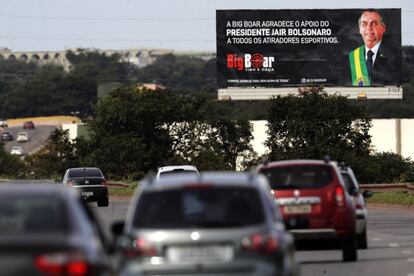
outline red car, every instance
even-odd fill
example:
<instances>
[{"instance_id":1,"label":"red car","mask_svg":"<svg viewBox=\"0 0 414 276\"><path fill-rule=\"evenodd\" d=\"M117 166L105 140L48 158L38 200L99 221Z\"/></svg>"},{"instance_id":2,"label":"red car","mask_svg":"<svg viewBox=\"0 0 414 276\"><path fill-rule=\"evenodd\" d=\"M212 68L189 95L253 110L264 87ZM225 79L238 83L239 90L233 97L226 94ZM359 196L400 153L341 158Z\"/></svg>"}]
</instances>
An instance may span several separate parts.
<instances>
[{"instance_id":1,"label":"red car","mask_svg":"<svg viewBox=\"0 0 414 276\"><path fill-rule=\"evenodd\" d=\"M24 129L35 129L35 126L33 122L31 121L26 121L25 123L24 121L23 128Z\"/></svg>"},{"instance_id":2,"label":"red car","mask_svg":"<svg viewBox=\"0 0 414 276\"><path fill-rule=\"evenodd\" d=\"M336 163L327 159L325 160L294 160L263 163L258 169L258 172L263 173L269 180L275 197L280 207L286 226L293 235L298 249L342 249L343 261L357 261L356 211L352 196L348 193L339 168Z\"/></svg>"}]
</instances>

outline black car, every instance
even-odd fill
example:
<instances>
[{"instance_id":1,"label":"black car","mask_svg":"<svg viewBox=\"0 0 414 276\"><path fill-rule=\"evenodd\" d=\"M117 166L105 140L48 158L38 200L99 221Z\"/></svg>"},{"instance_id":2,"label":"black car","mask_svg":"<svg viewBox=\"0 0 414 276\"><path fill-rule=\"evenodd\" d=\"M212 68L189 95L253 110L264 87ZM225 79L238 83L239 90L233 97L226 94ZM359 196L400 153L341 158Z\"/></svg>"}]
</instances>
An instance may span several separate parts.
<instances>
[{"instance_id":1,"label":"black car","mask_svg":"<svg viewBox=\"0 0 414 276\"><path fill-rule=\"evenodd\" d=\"M67 169L63 178L62 182L64 185L72 187L80 190L81 194L85 201L97 201L97 205L100 207L108 206L109 202L108 197L107 181L104 176L102 172L99 168L93 167L82 167L80 168L71 168Z\"/></svg>"},{"instance_id":2,"label":"black car","mask_svg":"<svg viewBox=\"0 0 414 276\"><path fill-rule=\"evenodd\" d=\"M101 228L96 220L94 215L77 191L59 185L47 184L5 184L0 186L0 275L17 276L63 275L96 276L111 275L112 270L108 256L109 246Z\"/></svg>"},{"instance_id":3,"label":"black car","mask_svg":"<svg viewBox=\"0 0 414 276\"><path fill-rule=\"evenodd\" d=\"M13 134L9 131L4 131L1 135L1 140L4 141L10 141L14 140L14 138Z\"/></svg>"}]
</instances>

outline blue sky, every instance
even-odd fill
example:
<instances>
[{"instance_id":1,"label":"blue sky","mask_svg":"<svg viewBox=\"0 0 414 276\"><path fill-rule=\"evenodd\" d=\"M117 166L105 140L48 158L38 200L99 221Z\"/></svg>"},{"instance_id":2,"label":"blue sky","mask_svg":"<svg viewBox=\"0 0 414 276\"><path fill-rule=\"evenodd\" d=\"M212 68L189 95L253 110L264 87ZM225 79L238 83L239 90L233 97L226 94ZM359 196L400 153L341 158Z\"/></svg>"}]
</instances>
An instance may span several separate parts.
<instances>
[{"instance_id":1,"label":"blue sky","mask_svg":"<svg viewBox=\"0 0 414 276\"><path fill-rule=\"evenodd\" d=\"M331 9L350 8L402 8L402 45L414 45L414 32L411 28L414 24L414 0L374 1L369 0L327 1L315 0L311 1L299 0L280 1L274 0L141 0L4 0L1 5L0 16L0 47L6 47L16 51L64 50L66 48L88 48L111 49L140 48L164 48L177 50L202 51L215 51L216 47L215 14L216 9L298 9L327 8Z\"/></svg>"}]
</instances>

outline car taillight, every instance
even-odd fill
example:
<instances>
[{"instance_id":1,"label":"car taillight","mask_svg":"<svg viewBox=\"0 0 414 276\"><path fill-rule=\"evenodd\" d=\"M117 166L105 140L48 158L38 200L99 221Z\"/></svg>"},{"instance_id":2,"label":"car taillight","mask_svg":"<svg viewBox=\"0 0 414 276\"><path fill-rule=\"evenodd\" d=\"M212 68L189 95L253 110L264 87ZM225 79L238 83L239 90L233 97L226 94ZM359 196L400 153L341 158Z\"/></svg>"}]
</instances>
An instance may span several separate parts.
<instances>
[{"instance_id":1,"label":"car taillight","mask_svg":"<svg viewBox=\"0 0 414 276\"><path fill-rule=\"evenodd\" d=\"M107 181L106 180L102 180L101 185L106 186L107 186Z\"/></svg>"},{"instance_id":2,"label":"car taillight","mask_svg":"<svg viewBox=\"0 0 414 276\"><path fill-rule=\"evenodd\" d=\"M123 253L125 257L129 257L148 256L155 256L157 255L157 251L156 247L152 245L146 240L142 238L138 238L134 240L128 245L128 246L124 248Z\"/></svg>"},{"instance_id":3,"label":"car taillight","mask_svg":"<svg viewBox=\"0 0 414 276\"><path fill-rule=\"evenodd\" d=\"M58 253L44 254L36 257L35 261L35 265L39 271L47 275L51 275L80 276L84 276L88 275L89 270L89 266L84 257L82 253L74 252L56 252Z\"/></svg>"},{"instance_id":4,"label":"car taillight","mask_svg":"<svg viewBox=\"0 0 414 276\"><path fill-rule=\"evenodd\" d=\"M263 254L271 254L275 253L278 249L279 245L278 241L274 236L267 234L260 233L258 234L254 234L250 236L246 237L243 238L241 242L241 246L243 250L257 252Z\"/></svg>"},{"instance_id":5,"label":"car taillight","mask_svg":"<svg viewBox=\"0 0 414 276\"><path fill-rule=\"evenodd\" d=\"M364 209L364 206L362 204L358 203L356 203L356 209Z\"/></svg>"},{"instance_id":6,"label":"car taillight","mask_svg":"<svg viewBox=\"0 0 414 276\"><path fill-rule=\"evenodd\" d=\"M69 180L67 183L67 186L72 186L76 183L72 180Z\"/></svg>"},{"instance_id":7,"label":"car taillight","mask_svg":"<svg viewBox=\"0 0 414 276\"><path fill-rule=\"evenodd\" d=\"M337 186L335 189L335 196L337 204L339 207L343 207L344 205L344 190L341 186Z\"/></svg>"}]
</instances>

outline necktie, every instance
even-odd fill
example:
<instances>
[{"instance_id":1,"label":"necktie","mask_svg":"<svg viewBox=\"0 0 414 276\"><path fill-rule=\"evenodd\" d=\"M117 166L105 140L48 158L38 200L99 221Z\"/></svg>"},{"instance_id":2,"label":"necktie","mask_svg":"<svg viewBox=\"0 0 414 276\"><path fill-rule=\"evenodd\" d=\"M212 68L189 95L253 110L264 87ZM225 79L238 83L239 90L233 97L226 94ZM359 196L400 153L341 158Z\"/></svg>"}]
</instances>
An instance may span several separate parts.
<instances>
[{"instance_id":1,"label":"necktie","mask_svg":"<svg viewBox=\"0 0 414 276\"><path fill-rule=\"evenodd\" d=\"M372 78L372 74L373 62L373 58L374 52L370 50L367 53L367 61L366 63L369 77L370 77L371 80Z\"/></svg>"}]
</instances>

